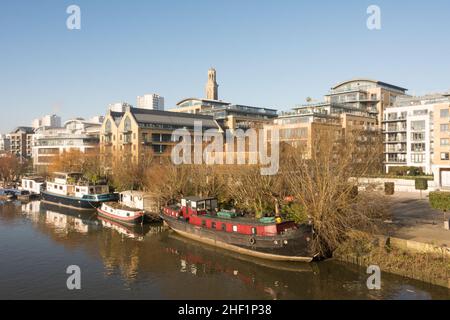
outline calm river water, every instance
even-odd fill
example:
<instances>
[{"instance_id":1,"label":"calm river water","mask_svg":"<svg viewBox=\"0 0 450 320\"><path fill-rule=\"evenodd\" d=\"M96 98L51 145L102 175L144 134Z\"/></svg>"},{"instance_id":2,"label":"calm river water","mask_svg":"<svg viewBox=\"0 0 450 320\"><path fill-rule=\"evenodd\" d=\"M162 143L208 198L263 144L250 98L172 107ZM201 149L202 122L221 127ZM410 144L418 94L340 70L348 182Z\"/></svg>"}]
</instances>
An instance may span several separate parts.
<instances>
[{"instance_id":1,"label":"calm river water","mask_svg":"<svg viewBox=\"0 0 450 320\"><path fill-rule=\"evenodd\" d=\"M312 264L275 263L248 258L199 244L180 237L158 225L128 228L98 219L95 213L81 213L33 202L26 204L13 202L0 204L0 299L221 299L450 299L450 290L401 277L382 273L382 291L367 290L365 269L353 265L330 261ZM66 285L67 277L66 270L71 264L81 267L81 290L68 290Z\"/></svg>"}]
</instances>

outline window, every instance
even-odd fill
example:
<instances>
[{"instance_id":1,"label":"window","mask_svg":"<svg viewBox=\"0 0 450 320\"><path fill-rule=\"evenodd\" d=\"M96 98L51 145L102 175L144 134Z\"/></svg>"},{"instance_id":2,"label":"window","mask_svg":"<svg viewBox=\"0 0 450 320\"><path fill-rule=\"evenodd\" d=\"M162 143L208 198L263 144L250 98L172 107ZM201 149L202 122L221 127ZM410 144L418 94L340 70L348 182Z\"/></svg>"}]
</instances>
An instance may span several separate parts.
<instances>
[{"instance_id":1,"label":"window","mask_svg":"<svg viewBox=\"0 0 450 320\"><path fill-rule=\"evenodd\" d=\"M257 229L254 227L252 227L251 232L252 230L252 235L256 235L257 233Z\"/></svg>"},{"instance_id":2,"label":"window","mask_svg":"<svg viewBox=\"0 0 450 320\"><path fill-rule=\"evenodd\" d=\"M202 227L206 227L206 220L202 220Z\"/></svg>"},{"instance_id":3,"label":"window","mask_svg":"<svg viewBox=\"0 0 450 320\"><path fill-rule=\"evenodd\" d=\"M411 162L414 163L423 163L424 161L424 155L422 154L412 154L411 157Z\"/></svg>"},{"instance_id":4,"label":"window","mask_svg":"<svg viewBox=\"0 0 450 320\"><path fill-rule=\"evenodd\" d=\"M129 117L128 116L125 120L124 125L124 131L127 132L131 131L131 121Z\"/></svg>"},{"instance_id":5,"label":"window","mask_svg":"<svg viewBox=\"0 0 450 320\"><path fill-rule=\"evenodd\" d=\"M111 131L111 121L108 119L105 126L105 131L106 133L110 133Z\"/></svg>"},{"instance_id":6,"label":"window","mask_svg":"<svg viewBox=\"0 0 450 320\"><path fill-rule=\"evenodd\" d=\"M421 120L419 121L411 121L411 129L415 131L424 131L425 129L425 120Z\"/></svg>"},{"instance_id":7,"label":"window","mask_svg":"<svg viewBox=\"0 0 450 320\"><path fill-rule=\"evenodd\" d=\"M447 138L441 138L440 141L440 145L443 146L448 146L449 144L449 139Z\"/></svg>"},{"instance_id":8,"label":"window","mask_svg":"<svg viewBox=\"0 0 450 320\"><path fill-rule=\"evenodd\" d=\"M412 143L411 146L411 151L414 152L424 152L425 150L425 143Z\"/></svg>"},{"instance_id":9,"label":"window","mask_svg":"<svg viewBox=\"0 0 450 320\"><path fill-rule=\"evenodd\" d=\"M238 231L238 227L235 225L234 224L232 228L233 232L237 232Z\"/></svg>"},{"instance_id":10,"label":"window","mask_svg":"<svg viewBox=\"0 0 450 320\"><path fill-rule=\"evenodd\" d=\"M440 127L440 131L443 132L448 132L449 130L449 124L441 124Z\"/></svg>"},{"instance_id":11,"label":"window","mask_svg":"<svg viewBox=\"0 0 450 320\"><path fill-rule=\"evenodd\" d=\"M448 118L449 116L449 109L441 109L440 112L440 117L443 118Z\"/></svg>"},{"instance_id":12,"label":"window","mask_svg":"<svg viewBox=\"0 0 450 320\"><path fill-rule=\"evenodd\" d=\"M441 160L445 160L445 161L449 160L449 153L447 152L442 152L440 156Z\"/></svg>"},{"instance_id":13,"label":"window","mask_svg":"<svg viewBox=\"0 0 450 320\"><path fill-rule=\"evenodd\" d=\"M425 139L425 133L411 133L411 140L414 141L424 141Z\"/></svg>"},{"instance_id":14,"label":"window","mask_svg":"<svg viewBox=\"0 0 450 320\"><path fill-rule=\"evenodd\" d=\"M222 223L221 226L222 231L226 231L226 224L224 223Z\"/></svg>"},{"instance_id":15,"label":"window","mask_svg":"<svg viewBox=\"0 0 450 320\"><path fill-rule=\"evenodd\" d=\"M216 229L216 222L212 222L211 224L211 228L214 229Z\"/></svg>"}]
</instances>

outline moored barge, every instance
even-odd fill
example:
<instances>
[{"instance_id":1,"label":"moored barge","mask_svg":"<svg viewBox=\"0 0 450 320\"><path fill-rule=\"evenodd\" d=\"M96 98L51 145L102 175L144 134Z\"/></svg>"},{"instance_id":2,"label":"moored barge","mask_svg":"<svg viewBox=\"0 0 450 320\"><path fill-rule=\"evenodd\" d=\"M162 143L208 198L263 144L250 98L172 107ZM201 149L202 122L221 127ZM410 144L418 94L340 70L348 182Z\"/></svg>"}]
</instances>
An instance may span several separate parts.
<instances>
[{"instance_id":1,"label":"moored barge","mask_svg":"<svg viewBox=\"0 0 450 320\"><path fill-rule=\"evenodd\" d=\"M299 225L292 221L282 221L272 218L266 218L258 220L244 217L234 212L228 211L218 211L217 199L211 198L188 197L181 200L181 205L166 207L162 210L161 217L170 228L181 235L204 243L243 254L255 257L277 261L311 262L317 255L312 249L312 241L313 233L311 225Z\"/></svg>"},{"instance_id":2,"label":"moored barge","mask_svg":"<svg viewBox=\"0 0 450 320\"><path fill-rule=\"evenodd\" d=\"M105 182L93 183L84 179L82 174L78 173L55 173L51 179L46 182L47 189L41 192L41 198L43 202L54 204L60 206L72 208L79 210L96 210L102 203L112 201L118 201L118 194L112 193L109 192L109 187Z\"/></svg>"}]
</instances>

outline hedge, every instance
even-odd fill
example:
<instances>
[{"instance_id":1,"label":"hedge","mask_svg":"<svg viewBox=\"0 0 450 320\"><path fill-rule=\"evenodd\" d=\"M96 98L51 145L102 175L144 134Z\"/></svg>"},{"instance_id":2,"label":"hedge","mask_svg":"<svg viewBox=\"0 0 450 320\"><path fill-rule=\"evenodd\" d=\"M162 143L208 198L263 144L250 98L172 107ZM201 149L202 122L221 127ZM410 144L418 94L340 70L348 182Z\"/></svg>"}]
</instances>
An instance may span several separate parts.
<instances>
[{"instance_id":1,"label":"hedge","mask_svg":"<svg viewBox=\"0 0 450 320\"><path fill-rule=\"evenodd\" d=\"M428 188L428 180L423 178L419 178L415 179L415 189L418 190L427 190Z\"/></svg>"},{"instance_id":2,"label":"hedge","mask_svg":"<svg viewBox=\"0 0 450 320\"><path fill-rule=\"evenodd\" d=\"M432 208L443 211L450 211L450 192L430 192L429 195L429 201Z\"/></svg>"},{"instance_id":3,"label":"hedge","mask_svg":"<svg viewBox=\"0 0 450 320\"><path fill-rule=\"evenodd\" d=\"M423 169L419 167L407 166L394 166L396 167L391 167L390 166L388 175L393 176L420 176L424 175Z\"/></svg>"}]
</instances>

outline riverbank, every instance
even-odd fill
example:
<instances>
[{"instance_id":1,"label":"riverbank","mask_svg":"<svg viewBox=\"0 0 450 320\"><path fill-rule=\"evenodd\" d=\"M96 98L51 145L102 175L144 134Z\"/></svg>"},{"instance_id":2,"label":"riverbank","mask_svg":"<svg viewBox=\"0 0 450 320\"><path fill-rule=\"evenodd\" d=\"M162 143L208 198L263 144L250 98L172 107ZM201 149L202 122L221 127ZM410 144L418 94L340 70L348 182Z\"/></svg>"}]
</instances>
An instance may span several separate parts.
<instances>
[{"instance_id":1,"label":"riverbank","mask_svg":"<svg viewBox=\"0 0 450 320\"><path fill-rule=\"evenodd\" d=\"M405 245L407 240L388 237L371 237L366 234L358 232L353 232L349 240L344 243L334 252L333 257L340 261L356 264L360 266L367 267L371 265L376 265L380 267L381 271L398 275L440 286L445 287L450 289L450 254L446 247L438 247L426 249L428 247L426 243L422 248L419 244L412 248Z\"/></svg>"}]
</instances>

